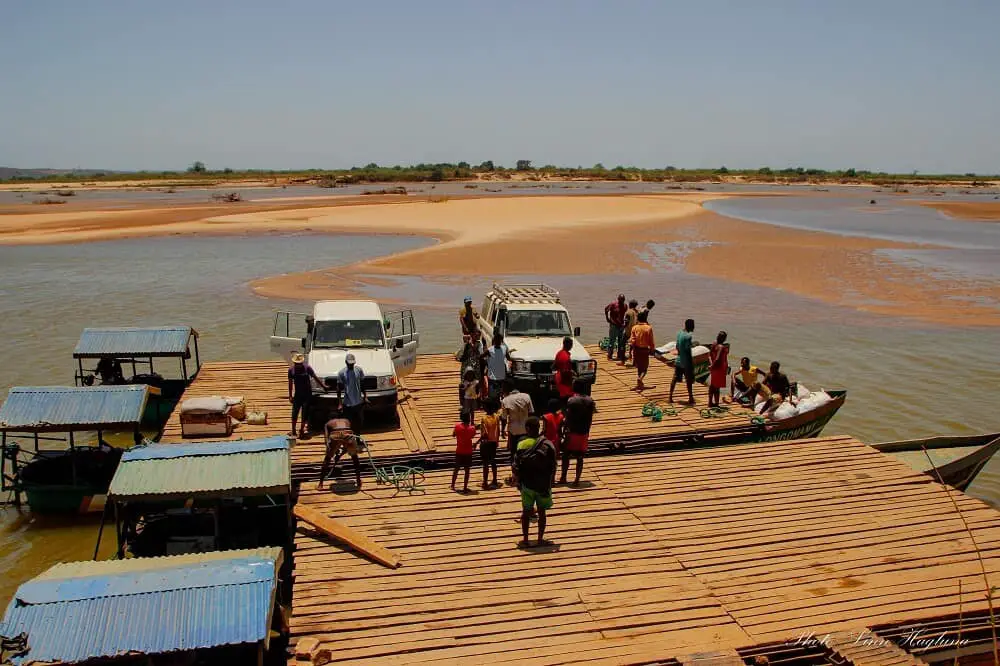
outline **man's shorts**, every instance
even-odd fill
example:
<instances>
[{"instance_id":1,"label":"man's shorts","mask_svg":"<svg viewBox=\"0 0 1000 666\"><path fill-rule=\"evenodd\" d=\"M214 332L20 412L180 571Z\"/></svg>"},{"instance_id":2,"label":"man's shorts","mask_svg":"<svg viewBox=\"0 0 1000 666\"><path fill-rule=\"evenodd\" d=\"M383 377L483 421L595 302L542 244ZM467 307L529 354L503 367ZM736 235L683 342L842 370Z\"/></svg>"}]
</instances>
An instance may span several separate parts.
<instances>
[{"instance_id":1,"label":"man's shorts","mask_svg":"<svg viewBox=\"0 0 1000 666\"><path fill-rule=\"evenodd\" d=\"M553 505L553 501L551 491L544 495L526 487L521 487L521 496L522 508L528 510L537 505L538 509L545 510L550 509Z\"/></svg>"},{"instance_id":2,"label":"man's shorts","mask_svg":"<svg viewBox=\"0 0 1000 666\"><path fill-rule=\"evenodd\" d=\"M569 433L566 439L563 450L567 453L577 455L578 457L585 453L588 449L589 443L589 435Z\"/></svg>"},{"instance_id":3,"label":"man's shorts","mask_svg":"<svg viewBox=\"0 0 1000 666\"><path fill-rule=\"evenodd\" d=\"M688 368L682 367L679 365L675 365L674 374L674 379L678 381L684 380L688 383L694 383L694 376L693 367Z\"/></svg>"},{"instance_id":4,"label":"man's shorts","mask_svg":"<svg viewBox=\"0 0 1000 666\"><path fill-rule=\"evenodd\" d=\"M455 466L458 468L467 468L471 466L473 455L471 454L456 454L455 459Z\"/></svg>"}]
</instances>

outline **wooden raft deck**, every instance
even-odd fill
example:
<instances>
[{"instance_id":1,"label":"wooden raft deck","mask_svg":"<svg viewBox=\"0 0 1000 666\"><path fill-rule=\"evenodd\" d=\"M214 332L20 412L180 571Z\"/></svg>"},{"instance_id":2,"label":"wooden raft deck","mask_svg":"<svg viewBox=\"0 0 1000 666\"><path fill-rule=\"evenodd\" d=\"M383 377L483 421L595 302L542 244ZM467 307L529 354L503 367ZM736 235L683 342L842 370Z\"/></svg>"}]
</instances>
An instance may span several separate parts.
<instances>
[{"instance_id":1,"label":"wooden raft deck","mask_svg":"<svg viewBox=\"0 0 1000 666\"><path fill-rule=\"evenodd\" d=\"M739 406L731 406L729 414L719 418L704 418L700 413L707 403L707 388L695 384L696 407L677 407L677 416L666 416L656 424L640 413L648 400L664 401L673 370L657 360L651 363L646 392L641 395L634 391L635 371L609 362L596 346L587 348L598 361L598 379L592 392L598 406L590 438L595 445L623 441L634 443L684 438L735 427L749 427L751 411ZM453 427L459 416L458 394L459 366L451 354L420 355L416 371L406 378L399 410L399 427L374 424L364 432L375 458L410 458L414 459L443 458L454 453ZM264 426L237 425L230 439L246 439L286 433L290 430L290 406L287 400L287 365L282 362L206 362L182 398L219 395L244 397L250 410L265 410L268 414L268 424ZM324 449L321 436L298 441L292 453L300 476L317 473ZM161 440L165 442L182 441L178 410L174 410L166 424Z\"/></svg>"},{"instance_id":2,"label":"wooden raft deck","mask_svg":"<svg viewBox=\"0 0 1000 666\"><path fill-rule=\"evenodd\" d=\"M292 637L316 636L340 663L625 663L683 657L696 652L728 650L795 640L805 632L839 632L843 651L857 650L847 638L851 631L954 615L985 610L985 585L972 543L945 489L896 460L845 436L810 440L589 458L582 488L556 487L547 535L557 546L539 551L520 551L517 491L504 488L461 495L449 491L450 471L429 472L424 494L398 494L367 481L363 492L354 492L352 484L318 491L314 482L303 483L298 501L329 514L397 551L404 565L395 571L367 561L300 528L296 541ZM1000 581L1000 514L983 502L952 492L976 538L987 572ZM912 664L890 649L866 651L865 664Z\"/></svg>"}]
</instances>

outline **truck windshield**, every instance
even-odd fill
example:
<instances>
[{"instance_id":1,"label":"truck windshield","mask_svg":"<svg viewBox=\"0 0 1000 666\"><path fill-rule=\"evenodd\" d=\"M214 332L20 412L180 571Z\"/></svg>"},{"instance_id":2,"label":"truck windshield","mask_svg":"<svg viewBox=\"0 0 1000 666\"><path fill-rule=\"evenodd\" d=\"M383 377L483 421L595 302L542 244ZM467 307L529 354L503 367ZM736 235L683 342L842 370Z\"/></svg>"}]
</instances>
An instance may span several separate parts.
<instances>
[{"instance_id":1,"label":"truck windshield","mask_svg":"<svg viewBox=\"0 0 1000 666\"><path fill-rule=\"evenodd\" d=\"M506 334L524 336L571 336L570 324L567 314L563 311L515 311L507 312Z\"/></svg>"},{"instance_id":2,"label":"truck windshield","mask_svg":"<svg viewBox=\"0 0 1000 666\"><path fill-rule=\"evenodd\" d=\"M317 321L314 326L313 341L312 347L316 349L331 348L384 347L383 323L375 320L339 320L337 321Z\"/></svg>"}]
</instances>

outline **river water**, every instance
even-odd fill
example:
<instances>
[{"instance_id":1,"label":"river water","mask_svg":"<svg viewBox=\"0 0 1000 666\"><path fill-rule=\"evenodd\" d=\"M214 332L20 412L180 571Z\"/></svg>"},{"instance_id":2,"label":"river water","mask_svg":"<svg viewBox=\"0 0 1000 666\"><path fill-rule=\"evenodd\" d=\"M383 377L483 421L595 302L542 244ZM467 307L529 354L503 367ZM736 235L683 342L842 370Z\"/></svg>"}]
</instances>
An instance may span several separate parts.
<instances>
[{"instance_id":1,"label":"river water","mask_svg":"<svg viewBox=\"0 0 1000 666\"><path fill-rule=\"evenodd\" d=\"M679 266L686 248L671 245L645 247L639 253L657 266L654 272L624 276L516 276L518 281L543 280L559 288L586 342L595 342L605 334L603 306L621 291L640 300L657 299L651 318L661 343L671 339L686 317L696 319L696 337L709 341L720 328L728 331L735 355L750 355L756 364L778 359L791 377L812 388L848 388L848 402L827 428L827 434L847 433L869 442L951 433L973 433L1000 430L993 391L1000 387L1000 369L994 357L1000 346L1000 330L919 325L912 321L869 315L776 291L685 274ZM71 354L82 327L95 326L188 324L199 330L202 360L269 359L268 341L275 309L307 310L309 304L256 298L246 285L256 277L328 267L420 246L431 241L408 237L290 234L268 236L140 239L70 245L0 247L0 331L7 344L0 347L0 398L10 386L72 383L74 365ZM8 509L0 510L0 565L6 572L0 586L0 602L8 598L20 582L58 561L91 558L97 532L96 521L41 520ZM500 273L488 277L434 281L402 278L390 286L369 288L371 298L406 302L415 308L423 353L451 351L458 345L456 311L465 293L481 298L490 280L504 278ZM834 207L842 217L861 200L801 198L739 201L717 212L822 230L823 206ZM925 209L903 206L894 219L910 220L927 234L956 225L945 234L990 234L1000 226L954 222ZM1000 505L1000 460L982 472L969 493ZM957 270L967 271L976 264L998 264L977 256L985 241L973 239L975 249L949 244ZM851 233L883 234L886 217L873 222L867 212L860 213L872 228L851 229Z\"/></svg>"}]
</instances>

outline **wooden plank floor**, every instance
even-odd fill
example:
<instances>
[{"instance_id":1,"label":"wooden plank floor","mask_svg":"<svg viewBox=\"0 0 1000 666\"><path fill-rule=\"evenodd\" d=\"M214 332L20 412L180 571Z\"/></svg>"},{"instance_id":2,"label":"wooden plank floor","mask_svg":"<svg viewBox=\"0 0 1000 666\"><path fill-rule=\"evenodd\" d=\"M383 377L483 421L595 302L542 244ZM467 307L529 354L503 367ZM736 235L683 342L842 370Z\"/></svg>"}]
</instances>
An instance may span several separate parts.
<instances>
[{"instance_id":1,"label":"wooden plank floor","mask_svg":"<svg viewBox=\"0 0 1000 666\"><path fill-rule=\"evenodd\" d=\"M333 650L335 660L354 663L505 662L538 663L629 663L792 640L811 630L818 634L925 619L958 613L960 580L965 614L985 609L984 584L976 553L946 490L894 459L845 436L812 440L588 458L582 488L557 487L547 535L558 548L535 553L518 550L517 493L507 488L462 495L448 491L448 471L429 472L425 494L399 495L371 484L358 494L351 484L317 491L313 482L303 484L299 501L333 516L399 552L404 564L398 571L382 568L300 529L296 539L292 640L313 635ZM991 581L1000 579L1000 513L977 500L952 492L973 531Z\"/></svg>"},{"instance_id":2,"label":"wooden plank floor","mask_svg":"<svg viewBox=\"0 0 1000 666\"><path fill-rule=\"evenodd\" d=\"M599 480L590 476L584 489L558 490L548 535L559 547L544 553L517 549L520 536L518 492L508 487L462 495L449 491L450 471L429 472L425 493L410 495L372 486L357 494L349 483L340 492L308 483L300 488L299 502L329 514L397 552L404 565L393 571L349 553L300 528L296 541L292 637L314 636L333 649L335 661L399 663L499 663L618 659L622 655L650 659L663 652L689 653L714 644L745 644L750 640L714 598Z\"/></svg>"},{"instance_id":3,"label":"wooden plank floor","mask_svg":"<svg viewBox=\"0 0 1000 666\"><path fill-rule=\"evenodd\" d=\"M593 388L593 395L599 406L590 437L595 444L685 437L735 426L749 426L751 411L734 405L729 414L721 418L703 418L699 412L708 403L705 386L696 385L696 407L676 407L678 414L654 423L650 418L642 416L642 406L651 399L663 402L672 372L665 364L653 361L645 394L634 391L634 370L609 363L597 347L588 348L599 362L598 379ZM415 372L406 378L399 411L400 425L374 423L364 432L374 457L425 457L431 453L453 454L454 442L451 433L459 414L458 392L459 366L451 354L421 355ZM281 362L242 362L206 363L185 393L184 398L218 395L244 397L250 410L262 410L268 412L268 424L263 426L237 425L230 439L244 439L287 433L290 429L290 406L287 400L287 365ZM324 452L321 437L299 440L293 455L293 461L318 465ZM167 422L161 439L165 442L182 441L178 410L174 410Z\"/></svg>"}]
</instances>

